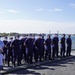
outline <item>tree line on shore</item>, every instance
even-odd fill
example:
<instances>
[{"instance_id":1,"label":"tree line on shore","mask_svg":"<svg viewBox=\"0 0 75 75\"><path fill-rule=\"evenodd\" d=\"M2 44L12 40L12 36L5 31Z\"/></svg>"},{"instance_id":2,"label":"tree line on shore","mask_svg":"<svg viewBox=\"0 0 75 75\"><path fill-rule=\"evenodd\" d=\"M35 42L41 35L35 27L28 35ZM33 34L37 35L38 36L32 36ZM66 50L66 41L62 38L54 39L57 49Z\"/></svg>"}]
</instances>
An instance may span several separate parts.
<instances>
[{"instance_id":1,"label":"tree line on shore","mask_svg":"<svg viewBox=\"0 0 75 75\"><path fill-rule=\"evenodd\" d=\"M38 36L40 34L34 33L25 33L25 34L13 32L9 33L7 33L3 32L5 33L0 33L0 36L4 37L5 36L11 36L20 35L20 36L25 35L28 36L26 35ZM45 33L41 33L42 37L43 36L47 35ZM74 36L75 36L75 34L70 34ZM52 33L51 35L53 35ZM62 35L61 33L60 35ZM55 34L56 34L56 33L55 32ZM68 34L67 33L67 35L68 35Z\"/></svg>"},{"instance_id":2,"label":"tree line on shore","mask_svg":"<svg viewBox=\"0 0 75 75\"><path fill-rule=\"evenodd\" d=\"M0 33L0 36L4 37L5 36L11 36L20 35L20 36L24 35L28 36L29 35L36 36L40 35L36 33L24 33L26 34L19 33ZM45 36L47 34L43 33L41 35Z\"/></svg>"}]
</instances>

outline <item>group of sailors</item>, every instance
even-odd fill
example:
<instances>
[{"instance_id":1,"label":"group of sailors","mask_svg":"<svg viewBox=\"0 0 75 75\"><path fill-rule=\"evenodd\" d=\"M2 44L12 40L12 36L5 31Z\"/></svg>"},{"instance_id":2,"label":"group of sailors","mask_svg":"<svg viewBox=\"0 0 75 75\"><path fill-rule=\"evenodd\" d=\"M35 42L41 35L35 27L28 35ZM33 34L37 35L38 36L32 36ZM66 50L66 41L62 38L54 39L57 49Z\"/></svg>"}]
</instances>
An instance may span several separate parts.
<instances>
[{"instance_id":1,"label":"group of sailors","mask_svg":"<svg viewBox=\"0 0 75 75\"><path fill-rule=\"evenodd\" d=\"M30 64L34 62L41 62L43 60L51 60L57 58L59 58L60 55L61 59L63 57L72 55L71 54L71 50L72 44L71 35L68 35L67 39L66 37L65 39L65 34L63 34L61 39L60 40L60 46L61 46L59 50L59 39L58 34L55 34L53 38L51 38L51 35L47 35L47 37L45 40L44 37L45 36L39 35L37 39L35 37L29 36L25 37L27 36L23 36L20 40L20 36L19 35L15 37L15 39L12 38L14 37L10 37L10 41L7 41L8 39L6 36L3 41L4 45L3 49L3 53L5 57L5 64L7 61L8 66L10 66L10 61L12 61L12 63L14 66L19 65L17 66L21 65L22 62L20 61L24 60L26 62L24 63ZM17 65L16 63L17 61Z\"/></svg>"}]
</instances>

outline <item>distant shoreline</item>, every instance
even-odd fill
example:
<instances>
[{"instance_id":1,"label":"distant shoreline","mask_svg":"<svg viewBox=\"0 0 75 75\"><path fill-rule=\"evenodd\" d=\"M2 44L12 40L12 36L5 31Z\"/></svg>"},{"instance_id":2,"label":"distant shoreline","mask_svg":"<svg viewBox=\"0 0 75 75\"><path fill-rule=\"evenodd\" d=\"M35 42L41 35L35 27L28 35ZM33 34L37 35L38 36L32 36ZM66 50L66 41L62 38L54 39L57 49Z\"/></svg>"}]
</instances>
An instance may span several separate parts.
<instances>
[{"instance_id":1,"label":"distant shoreline","mask_svg":"<svg viewBox=\"0 0 75 75\"><path fill-rule=\"evenodd\" d=\"M38 36L40 34L43 36L44 36L48 35L45 33L17 33L15 32L7 33L3 32L5 33L0 33L0 34L2 37L7 36L11 36L20 35L20 36L25 35L28 36L26 35ZM65 33L60 34L61 33L50 33L50 35L52 35L56 34L63 35ZM67 34L65 35L70 35L75 36L75 34Z\"/></svg>"}]
</instances>

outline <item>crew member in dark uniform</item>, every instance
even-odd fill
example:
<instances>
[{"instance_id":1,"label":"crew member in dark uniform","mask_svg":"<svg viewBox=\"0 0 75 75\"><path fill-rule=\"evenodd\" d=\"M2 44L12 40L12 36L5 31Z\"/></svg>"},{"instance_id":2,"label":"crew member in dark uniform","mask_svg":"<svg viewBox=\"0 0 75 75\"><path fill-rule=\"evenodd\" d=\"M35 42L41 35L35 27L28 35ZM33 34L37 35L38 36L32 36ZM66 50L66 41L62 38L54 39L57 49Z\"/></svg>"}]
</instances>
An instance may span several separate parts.
<instances>
[{"instance_id":1,"label":"crew member in dark uniform","mask_svg":"<svg viewBox=\"0 0 75 75\"><path fill-rule=\"evenodd\" d=\"M7 54L8 66L10 66L10 62L11 60L13 65L13 56L12 52L13 48L12 44L13 42L13 37L10 37L10 41L8 42L6 46L7 46Z\"/></svg>"},{"instance_id":2,"label":"crew member in dark uniform","mask_svg":"<svg viewBox=\"0 0 75 75\"><path fill-rule=\"evenodd\" d=\"M46 40L45 43L47 48L45 56L45 60L47 59L47 55L49 60L51 59L51 40L50 35L48 35Z\"/></svg>"},{"instance_id":3,"label":"crew member in dark uniform","mask_svg":"<svg viewBox=\"0 0 75 75\"><path fill-rule=\"evenodd\" d=\"M59 48L58 44L59 46L58 41L59 43L58 34L55 34L55 35L52 41L53 51L53 55L52 55L54 60L56 54L56 57L58 57Z\"/></svg>"},{"instance_id":4,"label":"crew member in dark uniform","mask_svg":"<svg viewBox=\"0 0 75 75\"><path fill-rule=\"evenodd\" d=\"M3 41L4 43L3 51L5 56L5 62L7 62L7 47L6 46L8 42L7 39L9 38L6 37L5 36Z\"/></svg>"},{"instance_id":5,"label":"crew member in dark uniform","mask_svg":"<svg viewBox=\"0 0 75 75\"><path fill-rule=\"evenodd\" d=\"M71 35L69 35L66 42L67 44L67 51L66 55L69 56L71 55L71 51L72 45Z\"/></svg>"},{"instance_id":6,"label":"crew member in dark uniform","mask_svg":"<svg viewBox=\"0 0 75 75\"><path fill-rule=\"evenodd\" d=\"M35 36L32 36L33 46L33 57L35 61Z\"/></svg>"},{"instance_id":7,"label":"crew member in dark uniform","mask_svg":"<svg viewBox=\"0 0 75 75\"><path fill-rule=\"evenodd\" d=\"M21 61L23 57L24 54L24 59L26 63L26 51L25 40L27 39L24 35L21 40L21 53L22 51L21 56Z\"/></svg>"},{"instance_id":8,"label":"crew member in dark uniform","mask_svg":"<svg viewBox=\"0 0 75 75\"><path fill-rule=\"evenodd\" d=\"M43 45L42 39L40 34L38 38L35 42L36 54L35 58L36 57L37 58L35 59L37 63L39 57L40 63L42 60L41 61L42 57L42 53Z\"/></svg>"},{"instance_id":9,"label":"crew member in dark uniform","mask_svg":"<svg viewBox=\"0 0 75 75\"><path fill-rule=\"evenodd\" d=\"M16 66L16 63L15 63L17 59L17 64L18 66L21 65L21 41L19 40L19 36L18 34L15 38L14 42L13 40L14 53L14 66Z\"/></svg>"},{"instance_id":10,"label":"crew member in dark uniform","mask_svg":"<svg viewBox=\"0 0 75 75\"><path fill-rule=\"evenodd\" d=\"M26 46L26 51L27 63L29 64L30 63L31 64L32 63L33 53L33 39L29 36L31 35L29 35L25 42Z\"/></svg>"},{"instance_id":11,"label":"crew member in dark uniform","mask_svg":"<svg viewBox=\"0 0 75 75\"><path fill-rule=\"evenodd\" d=\"M42 57L44 60L44 53L45 49L44 46L45 40L43 35L42 38L42 42L43 46L42 51Z\"/></svg>"},{"instance_id":12,"label":"crew member in dark uniform","mask_svg":"<svg viewBox=\"0 0 75 75\"><path fill-rule=\"evenodd\" d=\"M62 38L61 39L61 43L60 41L61 45L61 49L60 56L63 57L65 56L65 35L64 33Z\"/></svg>"}]
</instances>

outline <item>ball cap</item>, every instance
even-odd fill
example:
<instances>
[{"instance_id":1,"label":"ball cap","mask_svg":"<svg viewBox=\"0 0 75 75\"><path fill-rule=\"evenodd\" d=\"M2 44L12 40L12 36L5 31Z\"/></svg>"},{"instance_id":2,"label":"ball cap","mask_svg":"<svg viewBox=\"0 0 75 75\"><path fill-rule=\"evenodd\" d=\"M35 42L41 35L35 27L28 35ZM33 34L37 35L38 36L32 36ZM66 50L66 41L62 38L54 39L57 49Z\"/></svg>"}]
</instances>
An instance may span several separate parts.
<instances>
[{"instance_id":1,"label":"ball cap","mask_svg":"<svg viewBox=\"0 0 75 75\"><path fill-rule=\"evenodd\" d=\"M10 37L10 39L13 39L13 37Z\"/></svg>"}]
</instances>

